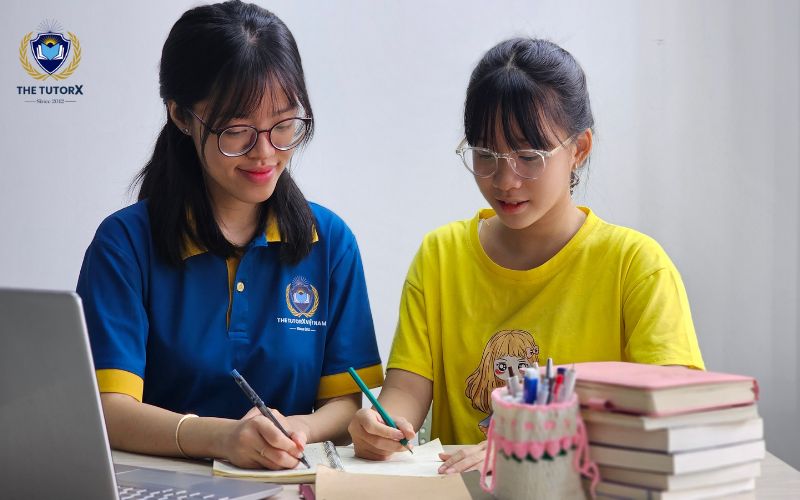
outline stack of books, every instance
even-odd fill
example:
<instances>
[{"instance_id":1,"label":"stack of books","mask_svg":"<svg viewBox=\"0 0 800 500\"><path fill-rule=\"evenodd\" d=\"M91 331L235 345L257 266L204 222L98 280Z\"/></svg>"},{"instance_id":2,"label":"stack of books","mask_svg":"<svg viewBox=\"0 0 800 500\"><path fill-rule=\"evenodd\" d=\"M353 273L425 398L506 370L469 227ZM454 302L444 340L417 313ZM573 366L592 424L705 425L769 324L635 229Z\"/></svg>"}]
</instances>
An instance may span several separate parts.
<instances>
[{"instance_id":1,"label":"stack of books","mask_svg":"<svg viewBox=\"0 0 800 500\"><path fill-rule=\"evenodd\" d=\"M590 443L590 455L599 467L601 479L595 492L601 497L661 499L690 499L722 497L754 490L764 453L763 426L756 404L758 393L755 379L744 376L700 371L676 366L661 366L616 362L576 363L577 381L575 390L579 397Z\"/></svg>"}]
</instances>

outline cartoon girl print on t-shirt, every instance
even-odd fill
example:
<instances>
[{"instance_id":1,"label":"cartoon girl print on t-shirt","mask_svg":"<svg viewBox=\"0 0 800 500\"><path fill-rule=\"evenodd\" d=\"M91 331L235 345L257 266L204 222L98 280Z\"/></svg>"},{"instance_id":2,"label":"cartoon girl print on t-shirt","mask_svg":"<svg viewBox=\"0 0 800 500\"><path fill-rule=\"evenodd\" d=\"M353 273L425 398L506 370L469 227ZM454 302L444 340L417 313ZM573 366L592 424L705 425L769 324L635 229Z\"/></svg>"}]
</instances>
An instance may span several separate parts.
<instances>
[{"instance_id":1,"label":"cartoon girl print on t-shirt","mask_svg":"<svg viewBox=\"0 0 800 500\"><path fill-rule=\"evenodd\" d=\"M529 332L522 330L503 330L494 333L485 346L479 365L466 380L466 387L465 394L470 400L474 408L488 415L492 413L490 395L495 388L504 386L511 375L509 368L513 369L513 374L519 377L523 369L538 361L539 348ZM484 419L479 426L485 433Z\"/></svg>"}]
</instances>

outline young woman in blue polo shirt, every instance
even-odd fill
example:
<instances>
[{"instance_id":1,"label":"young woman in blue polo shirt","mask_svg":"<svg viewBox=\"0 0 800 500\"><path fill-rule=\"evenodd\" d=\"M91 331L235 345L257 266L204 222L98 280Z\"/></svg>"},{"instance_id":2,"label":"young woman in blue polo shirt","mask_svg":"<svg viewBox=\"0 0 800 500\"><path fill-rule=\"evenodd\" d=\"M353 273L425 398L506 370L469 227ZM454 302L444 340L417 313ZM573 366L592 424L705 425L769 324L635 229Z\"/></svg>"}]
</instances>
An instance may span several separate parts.
<instances>
[{"instance_id":1,"label":"young woman in blue polo shirt","mask_svg":"<svg viewBox=\"0 0 800 500\"><path fill-rule=\"evenodd\" d=\"M310 141L314 122L297 46L288 28L273 14L257 6L236 1L190 9L175 23L164 45L160 68L160 91L169 115L156 143L153 156L140 173L139 202L113 214L102 222L85 256L77 288L83 300L110 442L114 448L150 454L223 458L243 467L289 468L295 466L306 442L347 439L346 426L361 404L361 394L346 372L353 365L370 387L382 384L382 373L359 253L353 233L334 213L305 199L288 172L295 149ZM236 368L275 412L292 439L286 437L249 403L229 373Z\"/></svg>"}]
</instances>

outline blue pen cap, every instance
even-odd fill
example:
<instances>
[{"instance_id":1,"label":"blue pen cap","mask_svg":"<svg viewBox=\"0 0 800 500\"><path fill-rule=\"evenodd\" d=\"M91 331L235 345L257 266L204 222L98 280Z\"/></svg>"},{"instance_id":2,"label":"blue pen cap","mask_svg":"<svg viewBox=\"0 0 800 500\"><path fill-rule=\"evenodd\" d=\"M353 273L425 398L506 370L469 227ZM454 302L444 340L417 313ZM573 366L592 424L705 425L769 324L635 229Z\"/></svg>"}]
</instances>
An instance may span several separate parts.
<instances>
[{"instance_id":1,"label":"blue pen cap","mask_svg":"<svg viewBox=\"0 0 800 500\"><path fill-rule=\"evenodd\" d=\"M537 399L538 393L538 384L539 380L538 377L532 374L529 377L526 372L526 376L524 382L524 402L527 404L535 404Z\"/></svg>"}]
</instances>

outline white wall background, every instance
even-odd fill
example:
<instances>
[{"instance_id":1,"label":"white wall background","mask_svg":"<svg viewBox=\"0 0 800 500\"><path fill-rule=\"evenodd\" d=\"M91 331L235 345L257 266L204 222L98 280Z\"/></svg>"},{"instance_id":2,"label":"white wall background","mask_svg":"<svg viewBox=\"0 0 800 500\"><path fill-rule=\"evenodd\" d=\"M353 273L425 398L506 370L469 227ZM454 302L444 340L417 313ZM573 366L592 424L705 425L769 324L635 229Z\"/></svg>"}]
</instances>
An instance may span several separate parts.
<instances>
[{"instance_id":1,"label":"white wall background","mask_svg":"<svg viewBox=\"0 0 800 500\"><path fill-rule=\"evenodd\" d=\"M276 12L293 30L303 57L319 132L295 173L307 196L336 210L351 226L360 240L382 356L387 357L405 271L424 233L448 221L470 217L484 203L453 151L461 135L462 102L469 74L482 53L498 41L518 34L547 37L571 50L587 71L598 131L590 173L576 196L607 220L639 229L657 238L671 255L685 279L707 368L756 375L762 387L761 413L766 418L768 450L800 468L798 361L800 354L798 308L800 210L798 206L800 114L800 4L795 1L575 1L376 1L302 2L278 0L261 4ZM99 222L111 212L132 202L127 186L150 153L165 116L157 92L157 69L161 47L171 25L192 2L41 1L6 1L0 21L0 147L0 286L73 289L84 252ZM55 19L80 38L84 58L75 74L60 85L83 84L85 93L77 103L58 105L24 103L15 86L37 84L22 69L17 58L20 39L46 19Z\"/></svg>"}]
</instances>

